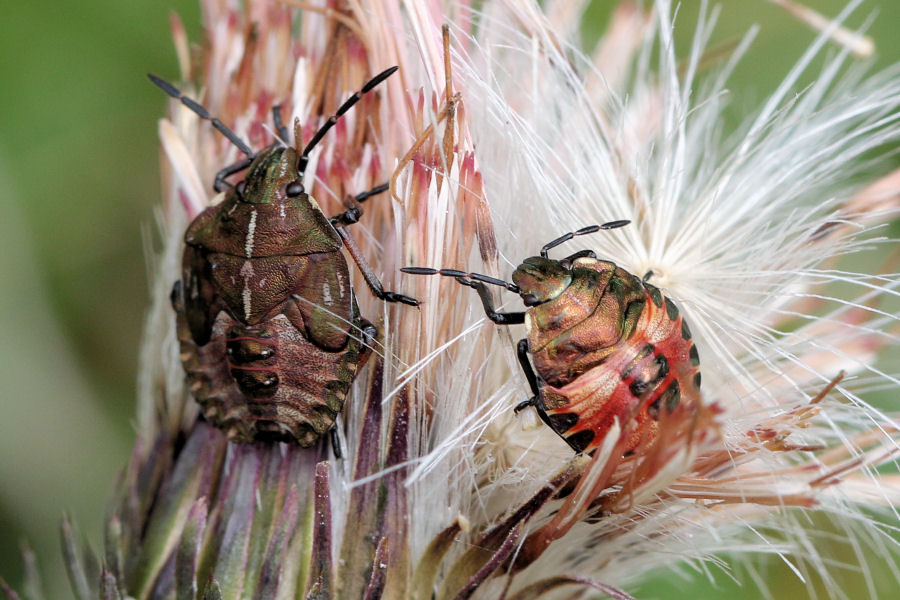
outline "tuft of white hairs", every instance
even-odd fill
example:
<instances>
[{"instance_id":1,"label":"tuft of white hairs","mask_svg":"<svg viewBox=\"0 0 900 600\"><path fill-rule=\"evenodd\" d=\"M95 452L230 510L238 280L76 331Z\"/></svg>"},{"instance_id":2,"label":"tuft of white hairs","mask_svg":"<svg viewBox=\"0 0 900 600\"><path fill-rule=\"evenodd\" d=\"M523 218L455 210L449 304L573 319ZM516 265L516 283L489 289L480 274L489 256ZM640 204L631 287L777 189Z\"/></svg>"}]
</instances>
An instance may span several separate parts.
<instances>
[{"instance_id":1,"label":"tuft of white hairs","mask_svg":"<svg viewBox=\"0 0 900 600\"><path fill-rule=\"evenodd\" d=\"M723 110L731 98L727 79L756 34L752 28L725 64L710 73L700 70L717 11L703 7L688 57L674 55L672 4L659 0L627 76L609 83L582 52L553 34L538 13L491 3L479 15L479 33L454 47L454 61L498 239L501 262L495 275L506 277L519 262L562 233L609 220L631 219L629 227L578 239L564 248L588 247L639 276L652 271L651 280L675 300L691 326L701 357L704 397L722 406L724 444L735 449L757 424L809 401L842 370L848 376L813 424L790 433L812 445L841 447L870 466L892 457L892 419L867 402L866 390L898 387L896 375L878 370L872 348L897 347L900 316L878 303L898 296L899 275L851 272L841 258L883 242L876 229L899 212L887 202L862 214L849 209L865 175L884 166L884 148L900 141L900 69L865 75L865 65L852 64L852 45L833 55L806 89L797 84L860 2L855 0L823 30L768 99L734 133L723 132ZM472 293L467 327L452 340L456 373L480 382L433 381L447 416L430 432L436 441L412 473L411 485L423 484L438 471L457 493L440 494L443 510L490 515L498 507L524 500L571 453L547 428L524 430L508 409L528 393L513 354L515 334L475 335L483 327L491 327ZM827 534L808 527L805 514L738 502L708 509L692 500L669 498L650 511L636 507L601 524L576 526L559 546L572 549L543 555L542 573L587 572L607 583L627 586L647 571L632 564L636 559L658 565L687 560L688 568L709 573L718 553L777 554L806 582L814 570L836 597L843 597L818 550ZM819 495L820 509L851 542L864 573L868 551L893 566L896 552L884 526L862 512L851 477L841 486ZM768 493L775 497L817 493L806 482L786 476L792 466L809 458L769 452L743 468L742 472L767 474ZM897 491L867 465L858 484L889 506ZM870 429L880 432L886 450L878 458L865 452L856 436ZM498 356L477 366L466 361L471 344L487 344ZM461 461L460 445L480 451L481 462ZM470 265L436 265L491 272L474 254ZM644 520L625 535L614 535L621 521ZM736 484L735 496L753 496L750 479ZM445 345L427 356L422 363L441 360ZM507 293L501 301L519 311L516 296ZM838 235L821 235L835 226L845 226ZM811 313L802 309L808 299L816 302ZM446 283L430 282L434 295ZM846 317L859 310L862 322Z\"/></svg>"}]
</instances>

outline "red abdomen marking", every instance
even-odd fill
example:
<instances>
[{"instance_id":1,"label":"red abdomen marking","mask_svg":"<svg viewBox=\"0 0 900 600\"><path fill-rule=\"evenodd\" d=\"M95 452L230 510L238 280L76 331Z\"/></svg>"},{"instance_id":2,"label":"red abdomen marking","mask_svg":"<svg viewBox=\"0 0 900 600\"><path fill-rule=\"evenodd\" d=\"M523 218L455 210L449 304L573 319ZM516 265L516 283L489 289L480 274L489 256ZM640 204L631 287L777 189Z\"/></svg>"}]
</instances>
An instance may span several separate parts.
<instances>
[{"instance_id":1,"label":"red abdomen marking","mask_svg":"<svg viewBox=\"0 0 900 600\"><path fill-rule=\"evenodd\" d=\"M589 451L601 444L606 433L617 418L620 425L628 428L626 451L634 450L642 441L648 441L657 435L661 410L671 414L674 410L695 411L699 406L699 358L688 327L674 304L651 285L645 284L646 301L635 328L627 339L621 340L606 360L556 387L542 382L540 400L550 426L577 451Z\"/></svg>"}]
</instances>

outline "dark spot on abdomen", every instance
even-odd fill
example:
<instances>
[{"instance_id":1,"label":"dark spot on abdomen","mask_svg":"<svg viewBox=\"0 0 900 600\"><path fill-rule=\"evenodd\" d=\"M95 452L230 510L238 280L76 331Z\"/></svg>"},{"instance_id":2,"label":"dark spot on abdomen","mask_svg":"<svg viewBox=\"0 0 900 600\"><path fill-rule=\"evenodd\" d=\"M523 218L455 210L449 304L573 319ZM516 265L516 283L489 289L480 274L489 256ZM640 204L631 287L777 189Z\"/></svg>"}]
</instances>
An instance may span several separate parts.
<instances>
[{"instance_id":1,"label":"dark spot on abdomen","mask_svg":"<svg viewBox=\"0 0 900 600\"><path fill-rule=\"evenodd\" d=\"M244 369L237 367L232 367L230 372L241 391L247 395L253 397L269 397L274 395L278 389L279 381L279 377L274 371L262 370L254 370Z\"/></svg>"},{"instance_id":2,"label":"dark spot on abdomen","mask_svg":"<svg viewBox=\"0 0 900 600\"><path fill-rule=\"evenodd\" d=\"M578 452L583 452L586 447L592 442L595 436L594 432L589 430L583 430L565 438L569 445Z\"/></svg>"},{"instance_id":3,"label":"dark spot on abdomen","mask_svg":"<svg viewBox=\"0 0 900 600\"><path fill-rule=\"evenodd\" d=\"M548 414L547 419L552 429L558 433L562 434L572 428L579 420L578 415L574 413L561 413L557 414Z\"/></svg>"},{"instance_id":4,"label":"dark spot on abdomen","mask_svg":"<svg viewBox=\"0 0 900 600\"><path fill-rule=\"evenodd\" d=\"M674 321L678 318L679 314L678 308L676 306L669 298L665 298L665 302L667 314L670 320Z\"/></svg>"},{"instance_id":5,"label":"dark spot on abdomen","mask_svg":"<svg viewBox=\"0 0 900 600\"><path fill-rule=\"evenodd\" d=\"M673 379L670 384L660 396L652 403L648 407L648 415L655 420L659 420L659 407L664 406L669 415L680 404L680 386L677 380Z\"/></svg>"},{"instance_id":6,"label":"dark spot on abdomen","mask_svg":"<svg viewBox=\"0 0 900 600\"><path fill-rule=\"evenodd\" d=\"M658 307L662 307L662 295L659 289L652 285L645 282L643 285L654 304Z\"/></svg>"},{"instance_id":7,"label":"dark spot on abdomen","mask_svg":"<svg viewBox=\"0 0 900 600\"><path fill-rule=\"evenodd\" d=\"M682 338L685 340L690 340L692 337L692 335L686 319L682 318L682 322L681 326L682 332Z\"/></svg>"}]
</instances>

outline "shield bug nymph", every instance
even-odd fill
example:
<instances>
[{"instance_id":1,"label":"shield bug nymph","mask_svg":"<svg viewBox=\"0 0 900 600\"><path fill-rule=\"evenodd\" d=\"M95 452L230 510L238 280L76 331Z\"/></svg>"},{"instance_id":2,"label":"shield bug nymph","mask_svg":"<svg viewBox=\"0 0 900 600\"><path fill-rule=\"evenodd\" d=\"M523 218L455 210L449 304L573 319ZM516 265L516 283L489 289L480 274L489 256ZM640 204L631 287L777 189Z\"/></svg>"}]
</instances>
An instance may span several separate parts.
<instances>
[{"instance_id":1,"label":"shield bug nymph","mask_svg":"<svg viewBox=\"0 0 900 600\"><path fill-rule=\"evenodd\" d=\"M305 192L304 175L310 153L345 112L398 68L392 67L377 75L352 96L318 129L302 151L276 142L255 152L230 129L166 81L150 74L151 81L211 124L245 154L246 158L217 172L213 188L226 194L222 202L201 212L186 229L181 280L175 283L172 293L183 364L192 393L206 418L236 441L286 440L308 448L333 427L357 371L366 361L377 329L360 315L342 248L345 244L373 293L383 301L419 305L413 298L384 290L374 273L363 260L346 228L361 217L360 203L388 189L387 183L348 199L349 210L328 219L314 198ZM274 126L282 139L289 139L278 106L273 109ZM234 186L227 178L244 170L247 174Z\"/></svg>"},{"instance_id":2,"label":"shield bug nymph","mask_svg":"<svg viewBox=\"0 0 900 600\"><path fill-rule=\"evenodd\" d=\"M577 452L589 452L598 446L617 418L624 428L626 453L657 438L662 417L674 413L691 414L698 408L700 379L698 354L688 326L675 304L656 287L610 261L599 260L593 251L584 249L558 261L547 256L549 250L577 236L622 227L630 221L615 221L567 233L543 246L539 256L526 258L512 273L512 283L481 274L449 269L406 267L401 271L421 275L440 274L477 290L488 318L500 325L526 324L527 337L518 342L517 355L533 396L515 407L516 412L533 405L542 420ZM497 285L520 295L527 309L521 312L497 312L486 284Z\"/></svg>"}]
</instances>

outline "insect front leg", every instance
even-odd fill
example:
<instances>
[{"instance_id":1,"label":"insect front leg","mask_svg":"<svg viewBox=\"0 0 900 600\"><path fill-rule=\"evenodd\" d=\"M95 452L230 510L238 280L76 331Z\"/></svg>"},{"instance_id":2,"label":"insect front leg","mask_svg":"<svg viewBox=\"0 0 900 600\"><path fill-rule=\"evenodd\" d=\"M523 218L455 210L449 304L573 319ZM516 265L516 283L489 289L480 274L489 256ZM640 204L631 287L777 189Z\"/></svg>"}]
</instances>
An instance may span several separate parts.
<instances>
[{"instance_id":1,"label":"insect front leg","mask_svg":"<svg viewBox=\"0 0 900 600\"><path fill-rule=\"evenodd\" d=\"M374 295L385 302L398 302L413 306L419 306L419 301L414 298L405 295L390 291L385 291L381 283L363 256L355 241L346 229L340 225L336 225L335 229L338 233L351 256L361 272L368 286Z\"/></svg>"},{"instance_id":2,"label":"insect front leg","mask_svg":"<svg viewBox=\"0 0 900 600\"><path fill-rule=\"evenodd\" d=\"M561 260L560 263L569 267L576 260L580 258L589 258L596 259L597 257L594 251L588 249L584 249L586 250L581 250L570 255Z\"/></svg>"},{"instance_id":3,"label":"insect front leg","mask_svg":"<svg viewBox=\"0 0 900 600\"><path fill-rule=\"evenodd\" d=\"M216 192L221 192L233 187L230 183L226 181L226 178L247 168L252 163L253 157L251 157L237 162L224 168L217 173L214 179L214 183L213 187Z\"/></svg>"},{"instance_id":4,"label":"insect front leg","mask_svg":"<svg viewBox=\"0 0 900 600\"><path fill-rule=\"evenodd\" d=\"M351 225L357 223L362 215L362 209L360 204L365 201L370 197L381 193L389 189L389 183L384 183L369 190L361 193L355 196L348 196L344 203L349 207L346 211L330 218L331 223L336 226L341 225Z\"/></svg>"},{"instance_id":5,"label":"insect front leg","mask_svg":"<svg viewBox=\"0 0 900 600\"><path fill-rule=\"evenodd\" d=\"M512 325L525 323L525 312L499 312L495 309L492 298L484 283L460 277L456 280L462 284L471 287L477 291L482 302L487 317L496 324L505 325Z\"/></svg>"}]
</instances>

